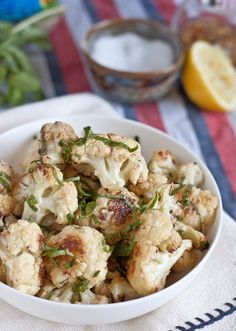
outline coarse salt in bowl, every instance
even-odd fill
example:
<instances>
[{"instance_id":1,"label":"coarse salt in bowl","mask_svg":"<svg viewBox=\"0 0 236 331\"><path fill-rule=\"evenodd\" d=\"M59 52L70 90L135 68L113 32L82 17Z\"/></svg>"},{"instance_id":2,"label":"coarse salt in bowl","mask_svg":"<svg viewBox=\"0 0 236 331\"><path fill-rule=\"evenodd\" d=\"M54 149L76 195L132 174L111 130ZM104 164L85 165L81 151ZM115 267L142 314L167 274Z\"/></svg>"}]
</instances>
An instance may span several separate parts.
<instances>
[{"instance_id":1,"label":"coarse salt in bowl","mask_svg":"<svg viewBox=\"0 0 236 331\"><path fill-rule=\"evenodd\" d=\"M175 33L165 25L157 21L141 19L111 19L94 25L88 32L82 42L81 46L89 68L97 92L112 99L128 103L151 101L162 96L168 92L177 78L183 63L184 59L181 42Z\"/></svg>"}]
</instances>

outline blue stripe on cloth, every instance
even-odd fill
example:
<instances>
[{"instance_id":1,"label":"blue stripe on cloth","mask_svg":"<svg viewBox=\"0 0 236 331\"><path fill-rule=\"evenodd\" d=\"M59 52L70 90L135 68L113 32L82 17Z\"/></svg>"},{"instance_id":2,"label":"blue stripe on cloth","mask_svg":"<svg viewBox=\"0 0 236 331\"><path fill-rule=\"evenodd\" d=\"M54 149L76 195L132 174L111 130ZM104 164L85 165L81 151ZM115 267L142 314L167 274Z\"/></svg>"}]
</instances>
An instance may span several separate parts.
<instances>
[{"instance_id":1,"label":"blue stripe on cloth","mask_svg":"<svg viewBox=\"0 0 236 331\"><path fill-rule=\"evenodd\" d=\"M221 320L227 316L231 315L236 312L236 298L233 298L233 303L226 303L223 305L227 307L226 311L218 308L213 310L218 314L215 316L209 313L204 314L207 318L206 322L204 319L196 317L195 319L198 323L187 321L184 323L188 326L187 327L183 326L177 326L176 325L175 330L184 331L193 331L205 328L205 327L213 324ZM174 330L170 330L168 331L172 331Z\"/></svg>"},{"instance_id":2,"label":"blue stripe on cloth","mask_svg":"<svg viewBox=\"0 0 236 331\"><path fill-rule=\"evenodd\" d=\"M66 94L68 93L65 85L64 81L59 64L56 56L54 52L52 51L46 51L48 52L44 52L48 65L49 70L51 78L53 82L55 90L57 96Z\"/></svg>"},{"instance_id":3,"label":"blue stripe on cloth","mask_svg":"<svg viewBox=\"0 0 236 331\"><path fill-rule=\"evenodd\" d=\"M124 111L126 119L127 118L133 120L137 120L137 118L134 111L133 107L129 106L123 106Z\"/></svg>"},{"instance_id":4,"label":"blue stripe on cloth","mask_svg":"<svg viewBox=\"0 0 236 331\"><path fill-rule=\"evenodd\" d=\"M144 8L147 13L147 14L150 18L155 19L162 21L164 21L160 14L158 12L152 1L153 0L140 0L140 2Z\"/></svg>"},{"instance_id":5,"label":"blue stripe on cloth","mask_svg":"<svg viewBox=\"0 0 236 331\"><path fill-rule=\"evenodd\" d=\"M101 19L100 20L99 16L96 11L95 7L93 5L91 0L82 0L83 5L86 10L88 13L92 21L95 23L99 22Z\"/></svg>"},{"instance_id":6,"label":"blue stripe on cloth","mask_svg":"<svg viewBox=\"0 0 236 331\"><path fill-rule=\"evenodd\" d=\"M182 94L185 105L188 112L189 118L196 133L203 155L208 166L216 180L220 190L222 196L223 204L224 209L236 220L236 199L233 192L229 181L226 175L220 159L215 146L209 134L207 125L201 112L197 107L192 104L185 94L182 87L179 87L180 93Z\"/></svg>"}]
</instances>

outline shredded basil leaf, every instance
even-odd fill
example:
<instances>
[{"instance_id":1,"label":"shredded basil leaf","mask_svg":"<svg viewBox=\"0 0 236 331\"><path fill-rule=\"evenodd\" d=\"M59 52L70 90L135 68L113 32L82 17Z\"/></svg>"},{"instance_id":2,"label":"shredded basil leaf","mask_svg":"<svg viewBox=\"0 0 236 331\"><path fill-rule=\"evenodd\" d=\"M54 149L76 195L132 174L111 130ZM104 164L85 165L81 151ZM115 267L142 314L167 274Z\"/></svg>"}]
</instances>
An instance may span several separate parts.
<instances>
[{"instance_id":1,"label":"shredded basil leaf","mask_svg":"<svg viewBox=\"0 0 236 331\"><path fill-rule=\"evenodd\" d=\"M132 253L133 249L135 246L137 242L134 240L133 240L128 243L127 244L125 240L123 243L120 243L117 245L115 247L112 254L116 257L128 257Z\"/></svg>"},{"instance_id":2,"label":"shredded basil leaf","mask_svg":"<svg viewBox=\"0 0 236 331\"><path fill-rule=\"evenodd\" d=\"M10 192L11 188L10 183L10 176L8 176L5 172L1 171L0 172L0 184L8 191L6 192Z\"/></svg>"},{"instance_id":3,"label":"shredded basil leaf","mask_svg":"<svg viewBox=\"0 0 236 331\"><path fill-rule=\"evenodd\" d=\"M72 291L75 293L79 292L82 293L86 291L88 289L89 285L89 281L86 279L81 277L81 278L78 279L72 286Z\"/></svg>"},{"instance_id":4,"label":"shredded basil leaf","mask_svg":"<svg viewBox=\"0 0 236 331\"><path fill-rule=\"evenodd\" d=\"M53 295L57 289L55 288L53 289L49 292L49 293L44 296L44 299L50 300Z\"/></svg>"},{"instance_id":5,"label":"shredded basil leaf","mask_svg":"<svg viewBox=\"0 0 236 331\"><path fill-rule=\"evenodd\" d=\"M54 258L60 256L70 256L74 257L74 254L67 249L60 249L53 247L45 245L42 250L42 256L46 256L50 258Z\"/></svg>"},{"instance_id":6,"label":"shredded basil leaf","mask_svg":"<svg viewBox=\"0 0 236 331\"><path fill-rule=\"evenodd\" d=\"M103 238L101 242L103 250L107 253L111 253L113 249L113 247L106 244L105 238L104 240Z\"/></svg>"},{"instance_id":7,"label":"shredded basil leaf","mask_svg":"<svg viewBox=\"0 0 236 331\"><path fill-rule=\"evenodd\" d=\"M75 182L79 182L80 180L80 176L75 176L77 177L71 177L64 180L67 182L72 182L70 181Z\"/></svg>"},{"instance_id":8,"label":"shredded basil leaf","mask_svg":"<svg viewBox=\"0 0 236 331\"><path fill-rule=\"evenodd\" d=\"M97 270L93 275L94 278L98 276L100 274L100 270Z\"/></svg>"},{"instance_id":9,"label":"shredded basil leaf","mask_svg":"<svg viewBox=\"0 0 236 331\"><path fill-rule=\"evenodd\" d=\"M27 197L25 201L26 201L26 202L33 211L36 212L38 211L38 208L36 206L38 202L37 201L35 197L33 196L35 195L29 195L31 196Z\"/></svg>"},{"instance_id":10,"label":"shredded basil leaf","mask_svg":"<svg viewBox=\"0 0 236 331\"><path fill-rule=\"evenodd\" d=\"M71 268L74 264L75 266L76 260L76 256L72 256L74 257L71 259L72 260L64 264L64 268L67 269Z\"/></svg>"}]
</instances>

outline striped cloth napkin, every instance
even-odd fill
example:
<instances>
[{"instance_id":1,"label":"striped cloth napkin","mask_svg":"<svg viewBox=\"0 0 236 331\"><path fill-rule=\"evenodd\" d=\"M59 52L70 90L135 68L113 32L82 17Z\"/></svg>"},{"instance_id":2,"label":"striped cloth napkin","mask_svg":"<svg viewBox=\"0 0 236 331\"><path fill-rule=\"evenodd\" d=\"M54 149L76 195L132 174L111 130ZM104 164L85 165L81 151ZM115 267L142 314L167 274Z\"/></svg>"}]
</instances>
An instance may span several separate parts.
<instances>
[{"instance_id":1,"label":"striped cloth napkin","mask_svg":"<svg viewBox=\"0 0 236 331\"><path fill-rule=\"evenodd\" d=\"M223 222L223 229L217 246L207 265L190 286L180 295L162 307L153 312L132 320L115 324L95 326L71 326L50 322L33 317L12 307L0 300L0 330L3 331L42 331L134 331L138 330L175 331L193 331L201 329L205 329L208 331L231 331L235 330L236 322L236 251L235 246L236 228L236 224L225 212ZM114 111L108 103L95 96L88 94L80 94L82 95L67 96L37 103L27 106L18 107L10 111L0 114L0 132L29 121L48 118L50 108L50 117L57 116L80 114L102 115L111 117L118 116L118 112Z\"/></svg>"}]
</instances>

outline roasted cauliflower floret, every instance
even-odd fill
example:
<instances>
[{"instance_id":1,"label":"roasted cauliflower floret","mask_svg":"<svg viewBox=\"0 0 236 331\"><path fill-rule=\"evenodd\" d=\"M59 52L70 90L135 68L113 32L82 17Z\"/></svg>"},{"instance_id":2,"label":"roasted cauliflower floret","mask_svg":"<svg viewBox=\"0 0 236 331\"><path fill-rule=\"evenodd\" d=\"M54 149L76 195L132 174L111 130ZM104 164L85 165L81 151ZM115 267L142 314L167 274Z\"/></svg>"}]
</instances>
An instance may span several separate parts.
<instances>
[{"instance_id":1,"label":"roasted cauliflower floret","mask_svg":"<svg viewBox=\"0 0 236 331\"><path fill-rule=\"evenodd\" d=\"M129 189L133 192L138 196L143 198L145 202L149 202L153 197L158 188L167 183L169 179L165 176L157 173L153 173L149 172L148 177L148 178L145 182L139 183L136 185L129 184Z\"/></svg>"},{"instance_id":2,"label":"roasted cauliflower floret","mask_svg":"<svg viewBox=\"0 0 236 331\"><path fill-rule=\"evenodd\" d=\"M126 301L138 298L139 294L133 289L125 278L117 271L113 272L108 272L107 276L105 281L100 283L94 287L93 291L98 295L100 295L105 296L109 298L109 302L117 302Z\"/></svg>"},{"instance_id":3,"label":"roasted cauliflower floret","mask_svg":"<svg viewBox=\"0 0 236 331\"><path fill-rule=\"evenodd\" d=\"M144 213L140 216L141 224L139 228L137 230L135 234L135 240L138 242L144 240L146 240L151 241L152 245L157 246L158 246L163 242L170 238L173 233L173 226L172 222L170 218L167 214L160 212L159 210L149 209Z\"/></svg>"},{"instance_id":4,"label":"roasted cauliflower floret","mask_svg":"<svg viewBox=\"0 0 236 331\"><path fill-rule=\"evenodd\" d=\"M96 201L96 206L93 212L95 219L92 219L92 226L98 229L105 235L106 239L109 244L113 244L121 239L119 235L131 221L129 217L132 213L133 207L138 205L138 200L137 196L133 193L128 191L126 188L123 188L119 190L111 190L99 189L98 194L99 195Z\"/></svg>"},{"instance_id":5,"label":"roasted cauliflower floret","mask_svg":"<svg viewBox=\"0 0 236 331\"><path fill-rule=\"evenodd\" d=\"M174 229L178 232L179 232L182 238L191 240L194 248L199 248L197 249L203 250L207 249L209 246L209 244L207 239L205 235L199 231L198 231L194 229L190 226L181 222L177 221L174 224Z\"/></svg>"},{"instance_id":6,"label":"roasted cauliflower floret","mask_svg":"<svg viewBox=\"0 0 236 331\"><path fill-rule=\"evenodd\" d=\"M2 263L6 269L6 283L16 289L29 294L34 295L39 291L40 287L43 268L41 256L41 249L43 237L40 227L35 223L30 223L24 220L19 220L18 222L10 225L0 234L0 256Z\"/></svg>"},{"instance_id":7,"label":"roasted cauliflower floret","mask_svg":"<svg viewBox=\"0 0 236 331\"><path fill-rule=\"evenodd\" d=\"M73 166L84 164L88 165L94 169L94 175L98 177L101 183L102 187L109 189L121 188L129 181L134 185L147 179L147 172L148 174L146 163L141 153L141 147L135 140L125 137L121 137L114 134L100 135L95 135L89 131L87 139L86 141L85 137L79 139L72 147L72 156Z\"/></svg>"},{"instance_id":8,"label":"roasted cauliflower floret","mask_svg":"<svg viewBox=\"0 0 236 331\"><path fill-rule=\"evenodd\" d=\"M17 202L24 205L23 210L23 218L29 220L31 217L35 222L40 223L44 217L51 213L55 216L55 223L62 224L67 224L67 214L73 214L78 207L77 196L77 191L73 182L63 182L63 175L57 167L43 164L39 165L30 172L25 174L14 190L14 196Z\"/></svg>"},{"instance_id":9,"label":"roasted cauliflower floret","mask_svg":"<svg viewBox=\"0 0 236 331\"><path fill-rule=\"evenodd\" d=\"M174 156L170 151L166 150L155 150L151 159L148 165L148 167L151 173L157 173L164 176L171 177L175 171L176 169L176 161Z\"/></svg>"},{"instance_id":10,"label":"roasted cauliflower floret","mask_svg":"<svg viewBox=\"0 0 236 331\"><path fill-rule=\"evenodd\" d=\"M192 163L188 163L180 166L177 168L176 174L175 176L176 182L180 183L184 185L192 185L197 187L201 187L203 183L204 178L202 170L200 168L197 163L193 162Z\"/></svg>"},{"instance_id":11,"label":"roasted cauliflower floret","mask_svg":"<svg viewBox=\"0 0 236 331\"><path fill-rule=\"evenodd\" d=\"M41 145L41 140L39 134L37 136L33 137L28 144L27 148L24 154L23 161L22 159L21 165L23 168L24 172L28 172L28 171L32 166L33 165L32 161L39 160L40 156L39 152Z\"/></svg>"},{"instance_id":12,"label":"roasted cauliflower floret","mask_svg":"<svg viewBox=\"0 0 236 331\"><path fill-rule=\"evenodd\" d=\"M132 287L142 296L150 294L160 290L164 288L166 280L166 278L170 272L170 269L183 254L187 250L191 248L191 240L183 240L181 245L178 249L171 253L167 251L161 251L153 245L151 241L143 240L138 242L135 246L128 264L128 270L127 277Z\"/></svg>"},{"instance_id":13,"label":"roasted cauliflower floret","mask_svg":"<svg viewBox=\"0 0 236 331\"><path fill-rule=\"evenodd\" d=\"M42 159L43 163L51 164L59 166L64 164L65 160L65 155L63 155L63 150L61 144L63 143L76 141L77 137L74 130L71 125L67 124L63 122L56 121L55 123L48 123L43 125L40 132L41 138L41 151Z\"/></svg>"},{"instance_id":14,"label":"roasted cauliflower floret","mask_svg":"<svg viewBox=\"0 0 236 331\"><path fill-rule=\"evenodd\" d=\"M47 272L53 284L59 288L69 282L71 283L75 282L78 278L84 278L88 283L86 288L90 288L105 279L107 271L107 260L110 255L110 247L106 243L103 235L95 229L84 226L72 226L66 226L61 232L54 236L50 237L47 241L43 252L44 260Z\"/></svg>"},{"instance_id":15,"label":"roasted cauliflower floret","mask_svg":"<svg viewBox=\"0 0 236 331\"><path fill-rule=\"evenodd\" d=\"M217 197L213 196L209 191L200 189L190 185L185 186L180 186L180 189L174 194L182 206L182 212L180 216L181 221L186 224L199 231L204 232L207 225L211 224L214 220L216 210L218 205L218 201Z\"/></svg>"},{"instance_id":16,"label":"roasted cauliflower floret","mask_svg":"<svg viewBox=\"0 0 236 331\"><path fill-rule=\"evenodd\" d=\"M13 172L12 168L5 162L1 160L0 161L0 217L4 217L12 213L14 208L14 200L12 196L12 182L14 173Z\"/></svg>"},{"instance_id":17,"label":"roasted cauliflower floret","mask_svg":"<svg viewBox=\"0 0 236 331\"><path fill-rule=\"evenodd\" d=\"M140 216L142 223L135 234L135 241L137 242L132 252L128 262L127 277L132 287L141 295L146 295L162 289L165 285L166 278L169 273L171 268L180 257L186 249L188 249L192 247L190 240L182 240L178 233L174 230L170 215L161 212L157 210L150 209Z\"/></svg>"},{"instance_id":18,"label":"roasted cauliflower floret","mask_svg":"<svg viewBox=\"0 0 236 331\"><path fill-rule=\"evenodd\" d=\"M161 186L156 190L158 198L155 205L155 208L167 214L170 214L174 216L178 216L180 215L182 211L182 207L176 196L173 192L175 192L176 185L174 184L166 184Z\"/></svg>"},{"instance_id":19,"label":"roasted cauliflower floret","mask_svg":"<svg viewBox=\"0 0 236 331\"><path fill-rule=\"evenodd\" d=\"M189 271L195 267L202 257L203 256L203 252L201 250L193 248L194 249L188 250L187 249L174 265L172 268L172 271L177 272L184 272Z\"/></svg>"}]
</instances>

